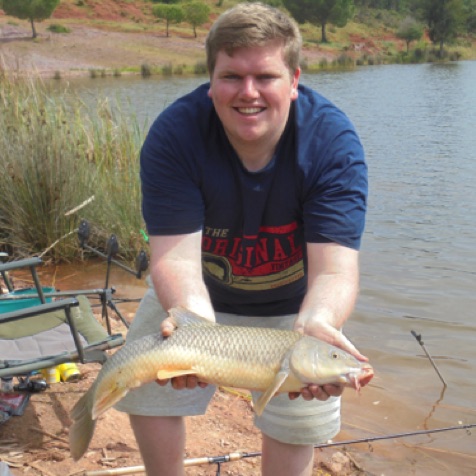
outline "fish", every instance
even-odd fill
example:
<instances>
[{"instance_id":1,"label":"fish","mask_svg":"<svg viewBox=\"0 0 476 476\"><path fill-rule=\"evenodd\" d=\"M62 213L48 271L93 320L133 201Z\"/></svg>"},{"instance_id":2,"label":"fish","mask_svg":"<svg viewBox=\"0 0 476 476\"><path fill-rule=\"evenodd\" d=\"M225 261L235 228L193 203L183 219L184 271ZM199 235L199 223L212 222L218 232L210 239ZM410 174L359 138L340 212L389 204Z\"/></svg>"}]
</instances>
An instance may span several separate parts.
<instances>
[{"instance_id":1,"label":"fish","mask_svg":"<svg viewBox=\"0 0 476 476\"><path fill-rule=\"evenodd\" d=\"M69 434L71 456L77 461L84 455L91 441L98 418L119 401L131 390L149 382L187 375L196 375L199 381L219 386L261 391L261 395L254 407L255 414L261 415L266 405L276 393L297 392L309 384L339 384L359 389L370 381L374 374L371 364L359 361L347 352L313 337L291 330L220 325L203 318L184 308L174 308L168 312L176 330L169 336L165 338L161 333L149 335L128 343L106 360L93 384L74 406L71 413L72 424Z\"/></svg>"}]
</instances>

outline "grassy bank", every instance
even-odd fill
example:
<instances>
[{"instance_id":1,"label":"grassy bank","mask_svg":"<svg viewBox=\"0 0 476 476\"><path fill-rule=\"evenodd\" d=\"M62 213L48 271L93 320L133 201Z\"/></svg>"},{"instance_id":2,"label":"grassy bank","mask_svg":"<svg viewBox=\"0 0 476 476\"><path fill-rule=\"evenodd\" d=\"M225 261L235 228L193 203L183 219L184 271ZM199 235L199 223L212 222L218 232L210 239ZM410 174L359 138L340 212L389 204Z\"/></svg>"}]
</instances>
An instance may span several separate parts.
<instances>
[{"instance_id":1,"label":"grassy bank","mask_svg":"<svg viewBox=\"0 0 476 476\"><path fill-rule=\"evenodd\" d=\"M140 194L137 158L144 134L134 119L114 112L110 104L104 100L99 100L93 110L86 107L79 98L66 92L49 94L47 86L39 80L25 79L11 80L3 76L0 80L0 148L2 152L0 163L0 248L16 256L38 255L45 252L45 259L69 260L79 255L75 230L83 217L94 224L93 245L103 248L110 233L115 233L125 254L132 256L144 244L139 232L142 227L140 208ZM69 214L86 200L88 204Z\"/></svg>"}]
</instances>

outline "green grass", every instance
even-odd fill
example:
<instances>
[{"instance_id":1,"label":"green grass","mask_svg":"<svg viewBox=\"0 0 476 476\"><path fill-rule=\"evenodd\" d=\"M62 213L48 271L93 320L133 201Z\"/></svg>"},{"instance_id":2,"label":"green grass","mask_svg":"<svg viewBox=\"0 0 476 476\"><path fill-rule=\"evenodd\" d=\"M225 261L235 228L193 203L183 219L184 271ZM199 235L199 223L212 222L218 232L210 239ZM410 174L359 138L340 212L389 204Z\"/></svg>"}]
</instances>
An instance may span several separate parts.
<instances>
[{"instance_id":1,"label":"green grass","mask_svg":"<svg viewBox=\"0 0 476 476\"><path fill-rule=\"evenodd\" d=\"M45 257L57 261L74 259L78 252L75 230L83 217L95 226L98 247L103 247L110 233L117 234L124 256L131 259L143 245L139 230L143 227L140 210L140 192L138 154L145 134L135 119L114 108L105 100L98 101L92 109L88 109L79 98L65 92L50 94L47 87L39 80L0 77L0 148L2 152L0 163L0 249L5 249L15 256L37 255L49 249ZM67 213L94 195L95 199L72 215Z\"/></svg>"}]
</instances>

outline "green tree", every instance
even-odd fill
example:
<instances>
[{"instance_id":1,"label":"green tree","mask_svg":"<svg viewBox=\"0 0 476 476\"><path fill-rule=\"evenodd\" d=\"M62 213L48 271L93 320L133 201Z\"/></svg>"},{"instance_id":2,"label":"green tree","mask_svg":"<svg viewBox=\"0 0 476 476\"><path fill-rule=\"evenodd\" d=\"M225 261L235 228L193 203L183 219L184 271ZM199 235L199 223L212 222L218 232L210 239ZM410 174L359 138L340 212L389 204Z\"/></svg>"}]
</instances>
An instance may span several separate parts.
<instances>
[{"instance_id":1,"label":"green tree","mask_svg":"<svg viewBox=\"0 0 476 476\"><path fill-rule=\"evenodd\" d=\"M466 31L471 34L476 33L476 0L463 0L464 6L465 15Z\"/></svg>"},{"instance_id":2,"label":"green tree","mask_svg":"<svg viewBox=\"0 0 476 476\"><path fill-rule=\"evenodd\" d=\"M418 40L422 37L423 33L423 28L414 18L410 17L406 17L402 22L399 27L396 33L397 37L404 40L406 42L407 52L408 54L410 43L413 41Z\"/></svg>"},{"instance_id":3,"label":"green tree","mask_svg":"<svg viewBox=\"0 0 476 476\"><path fill-rule=\"evenodd\" d=\"M428 27L428 35L433 44L439 45L439 52L441 58L443 56L444 44L455 39L465 20L465 13L463 0L421 0L420 5L420 9L422 18Z\"/></svg>"},{"instance_id":4,"label":"green tree","mask_svg":"<svg viewBox=\"0 0 476 476\"><path fill-rule=\"evenodd\" d=\"M300 23L308 22L321 27L321 42L327 43L326 25L330 23L338 27L342 27L346 25L349 19L353 18L354 10L354 4L353 0L284 0L284 5L295 19Z\"/></svg>"},{"instance_id":5,"label":"green tree","mask_svg":"<svg viewBox=\"0 0 476 476\"><path fill-rule=\"evenodd\" d=\"M192 25L195 39L197 36L196 27L201 25L205 23L209 20L210 10L209 6L203 3L199 2L192 2L184 5L185 17L186 21Z\"/></svg>"},{"instance_id":6,"label":"green tree","mask_svg":"<svg viewBox=\"0 0 476 476\"><path fill-rule=\"evenodd\" d=\"M185 17L184 11L182 7L178 5L168 4L158 4L153 7L153 14L158 18L166 20L166 37L169 37L169 25L179 23L183 21Z\"/></svg>"},{"instance_id":7,"label":"green tree","mask_svg":"<svg viewBox=\"0 0 476 476\"><path fill-rule=\"evenodd\" d=\"M60 0L0 0L0 5L5 13L6 14L21 19L30 21L32 32L32 38L36 38L37 34L34 21L41 21L50 17L58 5Z\"/></svg>"}]
</instances>

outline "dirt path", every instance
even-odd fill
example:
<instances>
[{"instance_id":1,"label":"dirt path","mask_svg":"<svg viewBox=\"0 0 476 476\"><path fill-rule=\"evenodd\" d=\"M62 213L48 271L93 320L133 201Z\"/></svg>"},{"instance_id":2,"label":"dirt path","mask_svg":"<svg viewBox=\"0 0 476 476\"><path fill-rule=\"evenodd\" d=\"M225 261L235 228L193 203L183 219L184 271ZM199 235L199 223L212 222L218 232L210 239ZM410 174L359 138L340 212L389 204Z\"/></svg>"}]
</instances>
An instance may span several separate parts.
<instances>
[{"instance_id":1,"label":"dirt path","mask_svg":"<svg viewBox=\"0 0 476 476\"><path fill-rule=\"evenodd\" d=\"M88 74L90 70L104 70L111 75L115 70L122 71L134 68L137 72L144 63L154 68L169 64L176 65L180 62L192 65L204 59L203 46L203 38L166 38L160 34L130 33L123 33L102 30L78 24L70 24L71 32L66 34L55 34L46 30L46 25L40 24L37 28L39 35L35 41L31 40L31 32L26 25L12 25L0 18L0 70L51 77L59 73L61 77Z\"/></svg>"}]
</instances>

